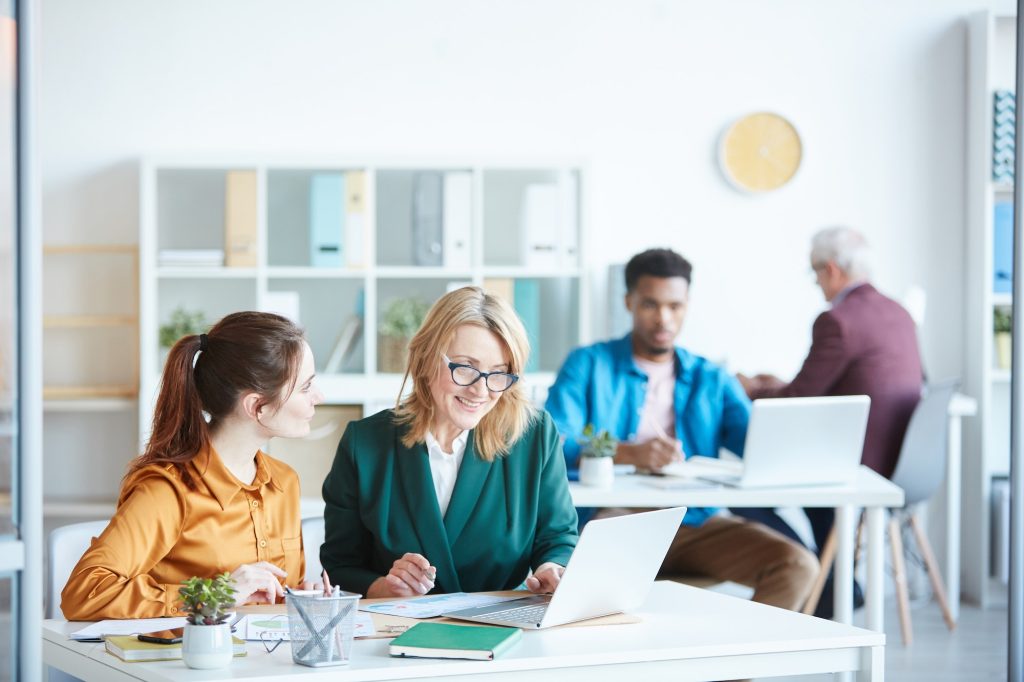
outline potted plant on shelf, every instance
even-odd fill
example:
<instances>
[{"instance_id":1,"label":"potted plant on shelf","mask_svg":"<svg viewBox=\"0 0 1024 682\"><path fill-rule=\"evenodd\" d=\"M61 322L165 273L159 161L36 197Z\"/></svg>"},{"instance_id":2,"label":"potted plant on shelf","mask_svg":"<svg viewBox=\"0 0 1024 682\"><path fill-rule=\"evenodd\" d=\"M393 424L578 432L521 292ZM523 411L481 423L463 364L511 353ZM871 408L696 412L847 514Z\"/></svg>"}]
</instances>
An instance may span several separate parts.
<instances>
[{"instance_id":1,"label":"potted plant on shelf","mask_svg":"<svg viewBox=\"0 0 1024 682\"><path fill-rule=\"evenodd\" d=\"M230 626L226 621L230 614L227 609L234 605L234 583L229 573L226 572L213 578L203 578L193 577L185 581L179 591L183 604L182 609L187 615L182 644L182 659L188 667L198 669L214 669L224 667L231 663L233 655L233 642Z\"/></svg>"},{"instance_id":2,"label":"potted plant on shelf","mask_svg":"<svg viewBox=\"0 0 1024 682\"><path fill-rule=\"evenodd\" d=\"M1008 310L1003 308L996 308L994 311L994 335L997 367L1001 369L1009 369L1011 365L1011 355L1012 351L1011 334L1012 323L1011 316Z\"/></svg>"},{"instance_id":3,"label":"potted plant on shelf","mask_svg":"<svg viewBox=\"0 0 1024 682\"><path fill-rule=\"evenodd\" d=\"M381 348L380 355L380 363L381 371L387 373L400 373L405 371L408 357L408 344L421 325L429 309L429 305L416 295L392 300L383 313L379 327Z\"/></svg>"},{"instance_id":4,"label":"potted plant on shelf","mask_svg":"<svg viewBox=\"0 0 1024 682\"><path fill-rule=\"evenodd\" d=\"M587 424L579 441L580 446L579 481L581 485L600 488L610 488L614 481L613 459L619 442L606 430L597 431L592 424Z\"/></svg>"}]
</instances>

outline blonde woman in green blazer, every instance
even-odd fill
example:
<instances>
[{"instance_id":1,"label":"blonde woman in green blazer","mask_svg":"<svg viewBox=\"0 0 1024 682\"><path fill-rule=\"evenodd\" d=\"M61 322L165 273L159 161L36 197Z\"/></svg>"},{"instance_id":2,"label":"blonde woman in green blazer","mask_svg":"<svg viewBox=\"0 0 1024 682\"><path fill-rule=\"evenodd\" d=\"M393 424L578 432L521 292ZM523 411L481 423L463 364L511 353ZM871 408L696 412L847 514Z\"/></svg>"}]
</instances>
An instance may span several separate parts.
<instances>
[{"instance_id":1,"label":"blonde woman in green blazer","mask_svg":"<svg viewBox=\"0 0 1024 682\"><path fill-rule=\"evenodd\" d=\"M520 319L506 302L473 286L450 292L435 303L410 345L405 382L412 380L412 390L395 408L349 424L339 445L333 466L323 485L326 532L320 556L332 582L369 597L406 597L435 592L510 590L524 583L533 592L553 592L577 541L577 516L570 498L558 432L547 413L533 409L517 380L530 350Z\"/></svg>"}]
</instances>

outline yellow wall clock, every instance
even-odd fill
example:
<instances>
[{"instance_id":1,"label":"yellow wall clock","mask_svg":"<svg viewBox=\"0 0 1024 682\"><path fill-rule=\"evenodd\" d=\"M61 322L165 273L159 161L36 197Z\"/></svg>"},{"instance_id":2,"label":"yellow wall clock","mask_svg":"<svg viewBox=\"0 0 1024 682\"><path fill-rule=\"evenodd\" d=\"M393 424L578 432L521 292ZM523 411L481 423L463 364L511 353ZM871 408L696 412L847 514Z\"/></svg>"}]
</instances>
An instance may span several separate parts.
<instances>
[{"instance_id":1,"label":"yellow wall clock","mask_svg":"<svg viewBox=\"0 0 1024 682\"><path fill-rule=\"evenodd\" d=\"M745 116L734 123L725 131L720 144L719 157L721 168L727 179L739 189L752 192L763 192L776 189L787 183L796 173L802 158L802 143L794 126L783 117L773 113L761 112Z\"/></svg>"}]
</instances>

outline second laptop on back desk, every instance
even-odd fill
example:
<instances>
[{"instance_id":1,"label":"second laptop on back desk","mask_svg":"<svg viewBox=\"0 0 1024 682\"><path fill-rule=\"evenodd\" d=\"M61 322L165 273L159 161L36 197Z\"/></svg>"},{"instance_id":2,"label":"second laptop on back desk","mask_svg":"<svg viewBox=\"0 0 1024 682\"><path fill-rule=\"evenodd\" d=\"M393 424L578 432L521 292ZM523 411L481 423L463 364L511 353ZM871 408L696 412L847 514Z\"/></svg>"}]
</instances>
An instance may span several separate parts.
<instances>
[{"instance_id":1,"label":"second laptop on back desk","mask_svg":"<svg viewBox=\"0 0 1024 682\"><path fill-rule=\"evenodd\" d=\"M668 475L692 476L704 480L742 488L781 487L808 485L839 485L851 483L856 479L863 450L870 400L866 395L848 396L764 399L753 401L745 443L742 464L706 458L695 458L663 470Z\"/></svg>"}]
</instances>

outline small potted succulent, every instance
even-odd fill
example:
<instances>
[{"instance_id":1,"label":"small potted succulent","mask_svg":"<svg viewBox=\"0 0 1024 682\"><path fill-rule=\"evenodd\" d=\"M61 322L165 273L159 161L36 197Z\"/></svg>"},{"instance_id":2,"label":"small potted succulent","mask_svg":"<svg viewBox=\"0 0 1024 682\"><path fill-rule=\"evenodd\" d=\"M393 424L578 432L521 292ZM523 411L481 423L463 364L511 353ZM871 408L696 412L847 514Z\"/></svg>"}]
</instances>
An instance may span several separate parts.
<instances>
[{"instance_id":1,"label":"small potted succulent","mask_svg":"<svg viewBox=\"0 0 1024 682\"><path fill-rule=\"evenodd\" d=\"M233 643L230 625L226 622L230 614L227 609L234 605L235 588L230 574L226 572L213 578L203 578L193 577L185 581L179 591L183 604L182 609L187 615L182 644L182 659L188 667L198 669L213 669L225 667L231 663L233 655Z\"/></svg>"},{"instance_id":2,"label":"small potted succulent","mask_svg":"<svg viewBox=\"0 0 1024 682\"><path fill-rule=\"evenodd\" d=\"M1007 309L997 307L994 312L994 335L997 367L1001 369L1009 369L1011 365L1011 355L1012 351L1011 334L1012 326L1011 315Z\"/></svg>"},{"instance_id":3,"label":"small potted succulent","mask_svg":"<svg viewBox=\"0 0 1024 682\"><path fill-rule=\"evenodd\" d=\"M420 327L431 305L416 296L393 299L383 313L379 324L380 342L380 368L383 373L401 373L405 371L408 358L408 344Z\"/></svg>"},{"instance_id":4,"label":"small potted succulent","mask_svg":"<svg viewBox=\"0 0 1024 682\"><path fill-rule=\"evenodd\" d=\"M614 480L613 460L619 442L606 430L597 431L593 424L587 424L579 441L580 446L579 479L581 484L589 487L608 488L612 487Z\"/></svg>"}]
</instances>

